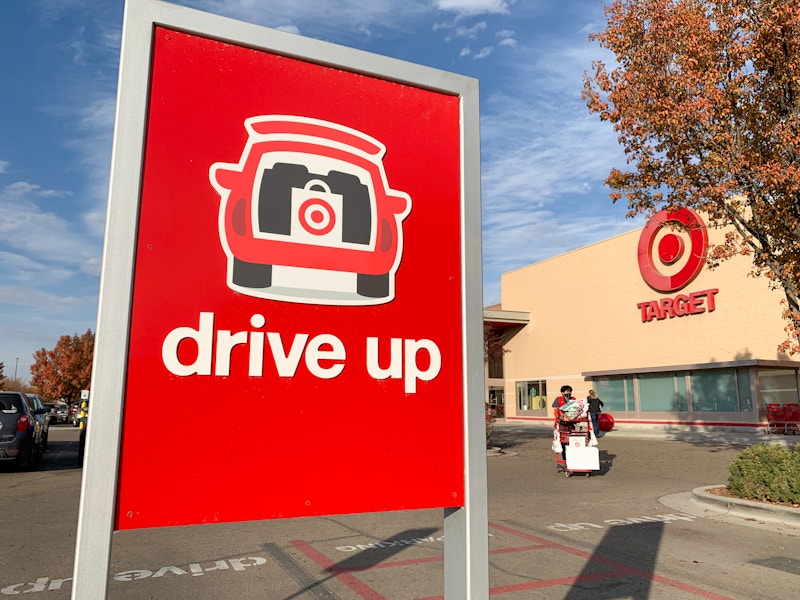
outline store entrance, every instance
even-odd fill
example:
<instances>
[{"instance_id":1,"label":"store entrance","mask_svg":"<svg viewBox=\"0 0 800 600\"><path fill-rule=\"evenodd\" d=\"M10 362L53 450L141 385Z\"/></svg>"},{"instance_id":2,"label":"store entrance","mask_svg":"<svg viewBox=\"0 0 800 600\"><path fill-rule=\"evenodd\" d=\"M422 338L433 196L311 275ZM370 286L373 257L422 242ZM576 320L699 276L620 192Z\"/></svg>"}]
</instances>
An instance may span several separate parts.
<instances>
[{"instance_id":1,"label":"store entrance","mask_svg":"<svg viewBox=\"0 0 800 600\"><path fill-rule=\"evenodd\" d=\"M489 386L489 403L491 415L497 418L505 418L504 387Z\"/></svg>"}]
</instances>

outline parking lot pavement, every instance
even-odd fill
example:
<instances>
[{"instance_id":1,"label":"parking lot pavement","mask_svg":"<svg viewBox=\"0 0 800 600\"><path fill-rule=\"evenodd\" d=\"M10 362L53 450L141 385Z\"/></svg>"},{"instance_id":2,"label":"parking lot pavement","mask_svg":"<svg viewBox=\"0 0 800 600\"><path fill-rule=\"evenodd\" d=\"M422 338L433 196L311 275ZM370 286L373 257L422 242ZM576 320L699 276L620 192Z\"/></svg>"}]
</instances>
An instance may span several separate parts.
<instances>
[{"instance_id":1,"label":"parking lot pavement","mask_svg":"<svg viewBox=\"0 0 800 600\"><path fill-rule=\"evenodd\" d=\"M607 435L600 443L602 468L590 478L567 478L556 472L547 431L499 427L494 442L508 452L488 458L490 584L492 598L561 600L646 599L709 599L793 597L800 579L800 538L771 529L758 530L662 503L663 498L684 494L700 486L724 482L727 466L740 448L714 439L699 443ZM256 598L275 600L442 600L444 591L442 510L412 511L114 532L108 597L114 600ZM77 465L77 429L59 426L41 468L31 473L3 472L5 518L4 537L14 540L11 554L4 554L0 581L0 595L62 600L70 597L80 475ZM281 493L279 485L264 492Z\"/></svg>"}]
</instances>

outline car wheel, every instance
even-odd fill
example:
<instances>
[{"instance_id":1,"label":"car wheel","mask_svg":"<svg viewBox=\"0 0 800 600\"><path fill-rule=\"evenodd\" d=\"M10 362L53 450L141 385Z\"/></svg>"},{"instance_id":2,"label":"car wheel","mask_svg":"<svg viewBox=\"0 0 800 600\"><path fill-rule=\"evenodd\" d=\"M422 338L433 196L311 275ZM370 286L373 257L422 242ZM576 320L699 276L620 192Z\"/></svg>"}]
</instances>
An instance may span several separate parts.
<instances>
[{"instance_id":1,"label":"car wheel","mask_svg":"<svg viewBox=\"0 0 800 600\"><path fill-rule=\"evenodd\" d=\"M34 445L32 441L26 449L24 453L22 458L18 464L20 470L29 471L33 469L35 458Z\"/></svg>"},{"instance_id":2,"label":"car wheel","mask_svg":"<svg viewBox=\"0 0 800 600\"><path fill-rule=\"evenodd\" d=\"M232 280L235 285L250 288L266 288L272 286L272 265L268 264L260 264L247 262L233 258Z\"/></svg>"},{"instance_id":3,"label":"car wheel","mask_svg":"<svg viewBox=\"0 0 800 600\"><path fill-rule=\"evenodd\" d=\"M387 272L386 274L377 275L357 274L357 292L359 295L371 298L384 298L389 296L390 290L390 276Z\"/></svg>"}]
</instances>

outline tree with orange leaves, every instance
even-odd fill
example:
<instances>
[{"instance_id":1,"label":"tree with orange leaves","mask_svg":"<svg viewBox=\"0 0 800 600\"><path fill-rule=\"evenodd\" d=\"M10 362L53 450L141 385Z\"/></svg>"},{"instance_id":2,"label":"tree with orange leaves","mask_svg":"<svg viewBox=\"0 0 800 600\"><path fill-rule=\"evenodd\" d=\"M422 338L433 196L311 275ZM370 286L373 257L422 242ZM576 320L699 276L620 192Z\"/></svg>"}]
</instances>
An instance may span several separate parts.
<instances>
[{"instance_id":1,"label":"tree with orange leaves","mask_svg":"<svg viewBox=\"0 0 800 600\"><path fill-rule=\"evenodd\" d=\"M615 54L616 65L592 62L592 72L585 74L583 96L591 112L612 123L629 161L627 170L613 169L607 179L613 202L625 198L631 216L687 206L705 212L710 227L733 227L722 242L709 248L711 266L735 255L752 256L754 275L767 277L773 286L784 291L788 338L779 349L799 353L800 313L800 3L794 0L613 0L606 8L607 28L589 37Z\"/></svg>"},{"instance_id":2,"label":"tree with orange leaves","mask_svg":"<svg viewBox=\"0 0 800 600\"><path fill-rule=\"evenodd\" d=\"M50 399L62 399L70 403L79 401L81 397L81 391L89 388L91 377L94 341L94 335L90 329L81 336L75 335L71 336L67 335L61 336L53 349L49 350L42 348L34 353L34 363L31 368L31 385L38 389L40 394Z\"/></svg>"}]
</instances>

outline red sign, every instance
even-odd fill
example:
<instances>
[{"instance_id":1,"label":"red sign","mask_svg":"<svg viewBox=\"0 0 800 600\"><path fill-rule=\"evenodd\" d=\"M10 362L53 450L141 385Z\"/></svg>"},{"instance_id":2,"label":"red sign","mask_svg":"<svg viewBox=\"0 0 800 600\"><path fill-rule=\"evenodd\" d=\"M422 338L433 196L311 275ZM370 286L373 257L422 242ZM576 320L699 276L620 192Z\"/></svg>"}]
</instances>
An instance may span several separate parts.
<instances>
[{"instance_id":1,"label":"red sign","mask_svg":"<svg viewBox=\"0 0 800 600\"><path fill-rule=\"evenodd\" d=\"M649 286L658 291L667 293L677 291L688 285L700 272L705 263L708 244L708 239L706 227L699 215L690 209L684 208L672 212L662 211L653 216L648 222L641 234L638 247L638 260L642 276ZM690 243L688 250L680 233L688 235ZM681 259L685 260L679 269L670 271L670 267L678 264ZM652 252L657 241L657 253Z\"/></svg>"},{"instance_id":2,"label":"red sign","mask_svg":"<svg viewBox=\"0 0 800 600\"><path fill-rule=\"evenodd\" d=\"M458 97L163 28L155 30L134 283L116 522L119 529L464 505L460 108Z\"/></svg>"},{"instance_id":3,"label":"red sign","mask_svg":"<svg viewBox=\"0 0 800 600\"><path fill-rule=\"evenodd\" d=\"M648 322L654 319L661 320L669 318L713 312L716 306L715 297L719 290L715 288L687 294L680 294L673 298L668 297L650 301L637 303L641 313L642 322Z\"/></svg>"},{"instance_id":4,"label":"red sign","mask_svg":"<svg viewBox=\"0 0 800 600\"><path fill-rule=\"evenodd\" d=\"M686 207L673 211L661 211L650 219L640 235L637 255L641 274L646 283L656 291L668 293L683 289L697 277L705 264L708 247L708 236L705 224L697 213ZM680 294L673 298L664 298L638 303L642 322L714 312L717 288L688 294ZM689 248L685 242L687 238L689 242Z\"/></svg>"}]
</instances>

